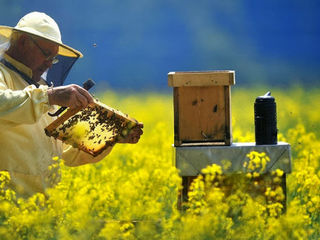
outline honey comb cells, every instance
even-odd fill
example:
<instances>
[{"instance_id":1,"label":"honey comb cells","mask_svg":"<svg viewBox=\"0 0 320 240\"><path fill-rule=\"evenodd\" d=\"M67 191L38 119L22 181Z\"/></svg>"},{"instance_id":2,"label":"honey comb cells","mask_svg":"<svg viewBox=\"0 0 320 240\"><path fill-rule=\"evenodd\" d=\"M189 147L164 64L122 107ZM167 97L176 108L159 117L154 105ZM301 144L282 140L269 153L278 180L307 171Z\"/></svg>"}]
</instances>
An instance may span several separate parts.
<instances>
[{"instance_id":1,"label":"honey comb cells","mask_svg":"<svg viewBox=\"0 0 320 240\"><path fill-rule=\"evenodd\" d=\"M127 135L133 127L140 123L134 119L123 113L96 101L95 103L80 111L75 111L69 110L57 119L46 128L45 131L48 136L53 137L73 146L94 156L98 155L109 146L112 146Z\"/></svg>"}]
</instances>

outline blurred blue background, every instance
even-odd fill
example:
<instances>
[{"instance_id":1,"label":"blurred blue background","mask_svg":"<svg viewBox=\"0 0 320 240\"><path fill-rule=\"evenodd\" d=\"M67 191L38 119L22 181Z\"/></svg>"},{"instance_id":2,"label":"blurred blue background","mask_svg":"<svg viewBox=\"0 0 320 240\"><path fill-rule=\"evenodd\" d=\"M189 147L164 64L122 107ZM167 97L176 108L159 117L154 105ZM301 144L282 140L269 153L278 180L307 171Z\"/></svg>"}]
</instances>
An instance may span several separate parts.
<instances>
[{"instance_id":1,"label":"blurred blue background","mask_svg":"<svg viewBox=\"0 0 320 240\"><path fill-rule=\"evenodd\" d=\"M23 0L0 0L0 25L14 26L22 16L31 11L42 11L54 18L60 27L62 34L63 42L81 51L85 57L77 61L69 75L66 83L82 83L88 78L94 79L98 84L98 90L161 90L165 91L170 89L167 85L167 72L174 71L235 70L237 85L244 86L261 85L284 86L298 84L309 87L319 85L320 67L320 13L320 0L265 0L261 1L241 0L200 0L196 1L186 0L120 0L63 1Z\"/></svg>"}]
</instances>

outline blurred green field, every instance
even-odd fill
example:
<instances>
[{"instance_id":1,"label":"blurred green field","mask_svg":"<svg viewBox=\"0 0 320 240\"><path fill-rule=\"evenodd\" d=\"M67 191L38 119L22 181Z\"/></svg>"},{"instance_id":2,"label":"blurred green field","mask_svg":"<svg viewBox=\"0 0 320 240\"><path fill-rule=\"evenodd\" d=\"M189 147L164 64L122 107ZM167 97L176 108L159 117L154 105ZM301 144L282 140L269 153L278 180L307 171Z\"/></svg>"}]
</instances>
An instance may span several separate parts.
<instances>
[{"instance_id":1,"label":"blurred green field","mask_svg":"<svg viewBox=\"0 0 320 240\"><path fill-rule=\"evenodd\" d=\"M61 182L54 188L48 190L49 199L38 193L28 200L16 199L13 192L7 188L8 175L1 174L0 208L0 239L7 239L223 239L320 239L320 174L319 169L320 151L319 129L320 115L317 105L320 101L319 89L306 90L298 87L287 89L274 89L267 88L241 89L234 87L232 91L232 129L234 142L245 142L254 141L254 120L253 105L256 97L270 90L277 101L279 140L289 142L292 148L293 164L293 171L287 178L288 205L286 214L282 214L278 211L281 207L277 201L262 201L240 191L226 197L219 187L214 186L210 189L205 188L211 184L204 179L198 179L193 189L193 196L201 196L190 201L189 210L180 213L176 208L178 191L181 187L181 179L173 164L173 100L171 94L144 93L125 95L113 92L98 94L99 100L112 107L120 110L144 123L144 133L137 145L128 145L117 144L109 156L99 163L69 169L58 160L55 167L61 167ZM220 177L219 168L215 166L207 170L207 174ZM280 194L274 188L265 195Z\"/></svg>"}]
</instances>

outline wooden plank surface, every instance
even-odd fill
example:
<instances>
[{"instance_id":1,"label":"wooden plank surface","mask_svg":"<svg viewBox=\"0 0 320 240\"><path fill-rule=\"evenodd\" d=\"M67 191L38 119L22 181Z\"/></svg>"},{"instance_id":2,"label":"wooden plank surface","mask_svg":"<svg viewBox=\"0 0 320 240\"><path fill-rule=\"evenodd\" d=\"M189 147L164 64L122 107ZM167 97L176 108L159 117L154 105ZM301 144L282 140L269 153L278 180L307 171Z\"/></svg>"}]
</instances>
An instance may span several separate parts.
<instances>
[{"instance_id":1,"label":"wooden plank surface","mask_svg":"<svg viewBox=\"0 0 320 240\"><path fill-rule=\"evenodd\" d=\"M226 119L225 93L223 86L219 86L215 87L198 87L178 88L179 92L179 104L178 108L179 122L179 137L182 142L209 141L224 141L225 137L225 130L226 128L225 123Z\"/></svg>"},{"instance_id":2,"label":"wooden plank surface","mask_svg":"<svg viewBox=\"0 0 320 240\"><path fill-rule=\"evenodd\" d=\"M227 86L236 84L235 83L235 73L236 72L227 70L225 71L214 71L192 72L169 72L168 75L168 85L172 87L180 87L201 86L217 86L222 85Z\"/></svg>"},{"instance_id":3,"label":"wooden plank surface","mask_svg":"<svg viewBox=\"0 0 320 240\"><path fill-rule=\"evenodd\" d=\"M225 144L227 145L231 145L233 140L232 137L232 125L231 120L232 122L231 111L231 87L229 86L224 86L225 94L225 117L226 115L225 124Z\"/></svg>"},{"instance_id":4,"label":"wooden plank surface","mask_svg":"<svg viewBox=\"0 0 320 240\"><path fill-rule=\"evenodd\" d=\"M182 143L180 137L179 133L180 129L179 124L179 100L180 96L179 93L179 89L178 87L174 87L173 90L173 95L174 113L174 144L175 146L179 146Z\"/></svg>"}]
</instances>

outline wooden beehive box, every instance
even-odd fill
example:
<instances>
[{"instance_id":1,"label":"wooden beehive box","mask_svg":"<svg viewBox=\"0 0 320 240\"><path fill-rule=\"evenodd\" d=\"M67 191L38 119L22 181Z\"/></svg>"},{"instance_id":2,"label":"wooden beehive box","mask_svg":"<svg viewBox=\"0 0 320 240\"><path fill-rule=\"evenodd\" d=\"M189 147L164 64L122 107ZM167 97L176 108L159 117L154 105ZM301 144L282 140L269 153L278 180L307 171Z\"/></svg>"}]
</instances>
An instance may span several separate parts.
<instances>
[{"instance_id":1,"label":"wooden beehive box","mask_svg":"<svg viewBox=\"0 0 320 240\"><path fill-rule=\"evenodd\" d=\"M230 86L235 84L235 71L206 71L202 72L168 72L168 82L169 86L173 87L174 103L174 146L207 145L229 145L232 143L231 124L231 99Z\"/></svg>"},{"instance_id":2,"label":"wooden beehive box","mask_svg":"<svg viewBox=\"0 0 320 240\"><path fill-rule=\"evenodd\" d=\"M84 109L68 109L67 111L45 128L46 136L53 137L73 146L94 156L98 155L109 146L112 146L122 139L127 136L131 129L136 126L143 127L143 124L134 119L129 116L102 103L97 101L95 102Z\"/></svg>"}]
</instances>

